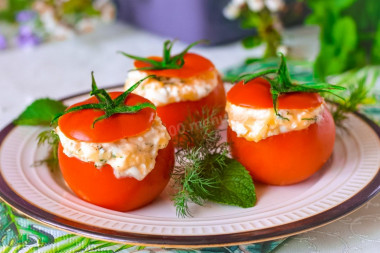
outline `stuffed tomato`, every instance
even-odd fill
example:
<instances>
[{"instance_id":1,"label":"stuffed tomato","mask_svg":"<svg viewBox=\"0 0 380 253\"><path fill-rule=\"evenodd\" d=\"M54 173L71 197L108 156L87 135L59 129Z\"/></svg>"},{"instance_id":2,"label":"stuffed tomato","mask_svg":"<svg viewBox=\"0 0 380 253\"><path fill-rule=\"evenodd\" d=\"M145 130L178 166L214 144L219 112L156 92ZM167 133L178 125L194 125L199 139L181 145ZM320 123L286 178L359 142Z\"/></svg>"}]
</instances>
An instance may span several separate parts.
<instances>
[{"instance_id":1,"label":"stuffed tomato","mask_svg":"<svg viewBox=\"0 0 380 253\"><path fill-rule=\"evenodd\" d=\"M297 93L280 96L278 100L279 114L286 115L287 119L277 117L274 113L269 83L263 79L255 79L245 84L239 83L232 88L227 95L227 104L226 109L229 124L228 131L228 140L231 146L231 155L244 165L250 172L254 180L274 185L285 185L299 182L309 177L319 169L329 158L333 150L335 137L335 127L332 117L320 95L313 93Z\"/></svg>"},{"instance_id":2,"label":"stuffed tomato","mask_svg":"<svg viewBox=\"0 0 380 253\"><path fill-rule=\"evenodd\" d=\"M341 87L324 83L312 83L305 85L291 84L284 57L283 58L279 70L268 70L259 74L245 75L246 80L242 80L233 86L227 94L226 112L228 116L228 125L227 134L232 156L244 165L249 171L254 180L273 185L289 185L305 180L322 167L330 157L333 151L335 138L335 125L331 114L324 100L317 92L333 92Z\"/></svg>"},{"instance_id":3,"label":"stuffed tomato","mask_svg":"<svg viewBox=\"0 0 380 253\"><path fill-rule=\"evenodd\" d=\"M64 115L59 118L56 132L61 140L58 151L60 169L67 184L75 194L84 200L99 206L119 211L129 211L143 206L154 200L162 191L169 181L174 164L174 149L167 130L157 115L153 105L146 99L138 95L128 94L124 100L120 99L122 92L112 92L101 97L99 93L93 92L98 95L69 107ZM107 102L107 111L100 110L97 105ZM112 114L110 104L116 108ZM116 113L124 110L128 113Z\"/></svg>"},{"instance_id":4,"label":"stuffed tomato","mask_svg":"<svg viewBox=\"0 0 380 253\"><path fill-rule=\"evenodd\" d=\"M224 115L224 109L226 101L223 83L218 72L212 62L205 58L197 54L184 52L180 58L174 58L178 55L172 57L165 60L165 57L157 57L139 58L134 63L136 69L129 72L125 85L126 90L136 81L149 75L155 75L155 77L143 82L134 92L152 101L157 107L157 112L166 126L171 136L176 136L181 129L184 121L196 114L200 114L204 108L220 110L217 116L220 123ZM172 64L166 63L162 66L155 66L151 61L161 63L164 61L169 62L174 57Z\"/></svg>"}]
</instances>

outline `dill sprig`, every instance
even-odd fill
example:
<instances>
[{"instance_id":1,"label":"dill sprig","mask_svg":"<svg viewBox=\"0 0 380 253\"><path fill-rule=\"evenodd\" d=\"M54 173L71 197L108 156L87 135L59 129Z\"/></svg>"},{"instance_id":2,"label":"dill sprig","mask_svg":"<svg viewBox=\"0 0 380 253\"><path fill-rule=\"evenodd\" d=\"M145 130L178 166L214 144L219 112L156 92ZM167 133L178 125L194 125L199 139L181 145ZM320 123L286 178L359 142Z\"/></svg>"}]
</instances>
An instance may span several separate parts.
<instances>
[{"instance_id":1,"label":"dill sprig","mask_svg":"<svg viewBox=\"0 0 380 253\"><path fill-rule=\"evenodd\" d=\"M191 202L202 206L204 202L210 194L209 189L216 188L218 184L219 172L212 163L216 156L220 161L227 152L227 147L226 143L220 143L221 137L217 128L216 121L212 121L217 115L216 110L211 111L204 109L201 114L194 115L184 123L184 127L185 131L179 135L178 140L176 156L176 165L173 173L173 177L176 187L181 188L173 199L176 207L177 215L183 217L190 215L188 203Z\"/></svg>"},{"instance_id":2,"label":"dill sprig","mask_svg":"<svg viewBox=\"0 0 380 253\"><path fill-rule=\"evenodd\" d=\"M177 191L174 197L174 204L176 208L177 216L182 217L190 216L191 214L189 207L190 202L201 205L208 200L224 204L240 206L241 207L250 207L254 205L256 200L254 186L251 178L249 174L241 164L234 160L228 157L229 153L227 142L222 142L221 131L217 128L218 124L218 110L214 110L204 109L201 113L190 118L184 123L184 132L179 134L178 139L178 148L176 152L176 165L172 175L174 187Z\"/></svg>"},{"instance_id":3,"label":"dill sprig","mask_svg":"<svg viewBox=\"0 0 380 253\"><path fill-rule=\"evenodd\" d=\"M44 131L39 134L37 138L38 142L38 146L47 145L48 145L49 150L48 151L48 155L45 159L37 161L33 165L38 166L42 164L45 164L53 171L59 168L58 157L59 136L57 135L53 129L49 129Z\"/></svg>"},{"instance_id":4,"label":"dill sprig","mask_svg":"<svg viewBox=\"0 0 380 253\"><path fill-rule=\"evenodd\" d=\"M136 113L141 110L145 108L151 108L155 110L157 108L151 103L147 102L141 103L131 106L124 104L125 100L131 92L137 88L144 80L149 78L154 77L154 75L150 75L140 80L123 93L114 99L112 99L105 89L98 89L95 80L93 72L91 72L92 80L92 90L89 95L93 95L98 99L99 103L93 103L76 106L69 109L55 116L52 122L54 122L60 117L68 113L69 113L85 109L92 109L101 110L105 112L105 114L95 119L92 125L92 128L99 121L110 117L115 114L125 113L129 114Z\"/></svg>"},{"instance_id":5,"label":"dill sprig","mask_svg":"<svg viewBox=\"0 0 380 253\"><path fill-rule=\"evenodd\" d=\"M330 99L335 103L331 110L334 121L337 126L344 128L343 123L347 118L349 113L355 112L359 109L360 105L368 104L372 103L374 99L370 97L370 92L375 85L376 82L380 75L380 68L365 68L358 71L350 71L340 76L340 79L337 83L340 85L347 85L347 90L341 96L345 96L345 101L343 102L335 100L332 96Z\"/></svg>"},{"instance_id":6,"label":"dill sprig","mask_svg":"<svg viewBox=\"0 0 380 253\"><path fill-rule=\"evenodd\" d=\"M302 84L298 84L291 81L285 58L283 54L279 53L281 60L279 67L275 69L270 69L261 71L257 73L250 73L241 75L236 81L243 81L243 85L256 78L261 77L267 80L271 86L270 90L272 97L273 103L273 107L276 115L281 118L287 120L289 120L283 116L278 113L278 100L279 96L283 94L299 92L318 93L329 93L334 95L344 100L342 97L336 94L336 91L345 90L343 86L333 85L323 82L314 82Z\"/></svg>"},{"instance_id":7,"label":"dill sprig","mask_svg":"<svg viewBox=\"0 0 380 253\"><path fill-rule=\"evenodd\" d=\"M147 63L152 66L134 69L135 70L153 70L174 69L178 69L182 68L185 62L184 59L185 54L193 47L198 44L207 42L204 40L197 41L191 44L178 54L171 56L171 51L175 41L165 40L163 47L163 53L162 60L155 60L151 58L147 58L136 56L120 51L118 52L125 56L133 59L139 61Z\"/></svg>"}]
</instances>

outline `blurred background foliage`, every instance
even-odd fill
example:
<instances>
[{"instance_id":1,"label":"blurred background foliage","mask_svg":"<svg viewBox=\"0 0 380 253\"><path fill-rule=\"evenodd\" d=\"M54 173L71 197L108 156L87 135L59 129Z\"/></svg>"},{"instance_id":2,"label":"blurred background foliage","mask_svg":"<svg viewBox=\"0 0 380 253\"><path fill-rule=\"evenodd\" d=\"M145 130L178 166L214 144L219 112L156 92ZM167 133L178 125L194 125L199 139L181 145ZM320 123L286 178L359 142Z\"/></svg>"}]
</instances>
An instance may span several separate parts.
<instances>
[{"instance_id":1,"label":"blurred background foliage","mask_svg":"<svg viewBox=\"0 0 380 253\"><path fill-rule=\"evenodd\" d=\"M369 64L380 64L380 2L371 0L338 0L334 1L326 0L308 0L306 4L311 8L312 12L306 20L306 24L317 24L320 28L320 52L315 62L314 69L316 76L324 80L328 75L338 74L348 70L363 67Z\"/></svg>"},{"instance_id":2,"label":"blurred background foliage","mask_svg":"<svg viewBox=\"0 0 380 253\"><path fill-rule=\"evenodd\" d=\"M18 12L29 9L31 6L32 1L28 0L0 0L0 21L5 21L11 23L15 23L16 21L16 16Z\"/></svg>"},{"instance_id":3,"label":"blurred background foliage","mask_svg":"<svg viewBox=\"0 0 380 253\"><path fill-rule=\"evenodd\" d=\"M101 14L100 12L94 8L92 0L67 0L65 1L59 0L5 0L0 0L0 20L5 21L11 23L17 23L17 15L22 11L33 9L33 5L37 2L40 2L53 7L60 15L62 19L66 15L73 15L77 17L78 20L81 17L92 16Z\"/></svg>"},{"instance_id":4,"label":"blurred background foliage","mask_svg":"<svg viewBox=\"0 0 380 253\"><path fill-rule=\"evenodd\" d=\"M111 0L0 0L0 49L16 47L32 47L46 41L63 40L72 37L76 34L86 33L90 32L101 22L113 21L116 12Z\"/></svg>"},{"instance_id":5,"label":"blurred background foliage","mask_svg":"<svg viewBox=\"0 0 380 253\"><path fill-rule=\"evenodd\" d=\"M287 48L282 43L283 26L287 23L289 18L293 23L306 15L304 25L317 25L320 30L319 40L320 44L320 49L314 65L314 78L324 80L329 76L342 73L349 70L356 69L369 65L376 65L380 63L380 2L376 0L300 0L296 1L288 0L231 0L225 9L224 13L227 18L234 19L240 19L242 27L248 29L256 29L257 33L242 40L243 46L249 49L264 44L266 49L262 57L267 58L275 56L278 51L287 53Z\"/></svg>"}]
</instances>

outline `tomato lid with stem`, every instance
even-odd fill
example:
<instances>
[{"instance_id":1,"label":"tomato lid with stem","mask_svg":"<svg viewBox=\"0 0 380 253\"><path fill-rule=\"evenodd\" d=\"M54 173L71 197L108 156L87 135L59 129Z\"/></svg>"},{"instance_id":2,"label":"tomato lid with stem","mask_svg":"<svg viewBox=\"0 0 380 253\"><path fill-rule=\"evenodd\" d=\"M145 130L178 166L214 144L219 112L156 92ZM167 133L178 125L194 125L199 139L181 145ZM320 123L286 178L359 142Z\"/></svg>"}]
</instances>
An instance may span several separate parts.
<instances>
[{"instance_id":1,"label":"tomato lid with stem","mask_svg":"<svg viewBox=\"0 0 380 253\"><path fill-rule=\"evenodd\" d=\"M168 40L164 42L163 53L163 57L157 56L153 56L145 58L132 55L128 54L124 52L119 52L127 57L131 58L135 60L134 64L136 69L130 71L143 71L149 74L153 74L159 76L165 77L184 78L190 78L201 74L205 72L214 70L216 68L211 61L197 54L187 52L194 46L205 41L197 41L191 44L187 47L180 53L175 55L171 55L172 48L175 41Z\"/></svg>"},{"instance_id":2,"label":"tomato lid with stem","mask_svg":"<svg viewBox=\"0 0 380 253\"><path fill-rule=\"evenodd\" d=\"M227 101L235 105L257 109L266 109L273 108L273 100L272 95L270 91L271 88L269 82L262 78L256 78L245 83L241 81L234 85L227 94ZM318 106L323 103L323 98L317 93L312 93L296 92L294 93L283 94L278 97L278 109L305 109L314 108Z\"/></svg>"},{"instance_id":3,"label":"tomato lid with stem","mask_svg":"<svg viewBox=\"0 0 380 253\"><path fill-rule=\"evenodd\" d=\"M248 107L259 108L266 108L273 107L276 115L283 119L288 119L287 118L279 114L278 109L305 109L317 106L323 102L323 100L318 93L330 93L341 98L341 97L334 92L340 90L344 90L345 88L337 85L333 85L322 82L314 82L303 84L298 84L291 81L284 55L280 53L281 61L279 67L276 69L268 69L255 73L242 74L237 80L238 82L235 87L231 88L227 95L227 100L232 103ZM271 106L268 105L271 101Z\"/></svg>"},{"instance_id":4,"label":"tomato lid with stem","mask_svg":"<svg viewBox=\"0 0 380 253\"><path fill-rule=\"evenodd\" d=\"M98 89L95 82L94 77L92 72L92 90L90 95L95 95L86 100L75 104L67 108L65 112L56 116L53 122L58 119L58 125L60 129L68 138L79 141L99 143L104 142L113 142L125 138L138 135L144 132L151 127L153 121L156 115L156 107L148 100L138 95L130 93L143 81L153 76L149 76L141 80L124 92L112 92L108 93L103 89Z\"/></svg>"}]
</instances>

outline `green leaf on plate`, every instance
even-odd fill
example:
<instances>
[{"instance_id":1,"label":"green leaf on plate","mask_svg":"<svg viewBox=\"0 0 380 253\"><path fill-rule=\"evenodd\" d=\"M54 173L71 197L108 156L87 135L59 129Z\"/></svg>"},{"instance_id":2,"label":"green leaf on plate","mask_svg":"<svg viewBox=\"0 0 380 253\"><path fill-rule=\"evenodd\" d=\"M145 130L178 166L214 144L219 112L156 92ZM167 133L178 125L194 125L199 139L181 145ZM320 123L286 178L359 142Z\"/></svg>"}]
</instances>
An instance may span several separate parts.
<instances>
[{"instance_id":1,"label":"green leaf on plate","mask_svg":"<svg viewBox=\"0 0 380 253\"><path fill-rule=\"evenodd\" d=\"M224 204L237 206L241 207L246 208L254 206L256 202L256 198L255 189L252 179L247 170L237 161L231 158L225 157L225 166L221 166L220 182L221 182L219 186L214 188L210 188L209 191L208 199L212 201Z\"/></svg>"},{"instance_id":2,"label":"green leaf on plate","mask_svg":"<svg viewBox=\"0 0 380 253\"><path fill-rule=\"evenodd\" d=\"M49 126L54 116L58 114L63 112L67 107L60 101L53 100L48 98L42 98L44 99L39 99L35 101L25 109L17 119L13 123L17 125L36 125Z\"/></svg>"}]
</instances>

